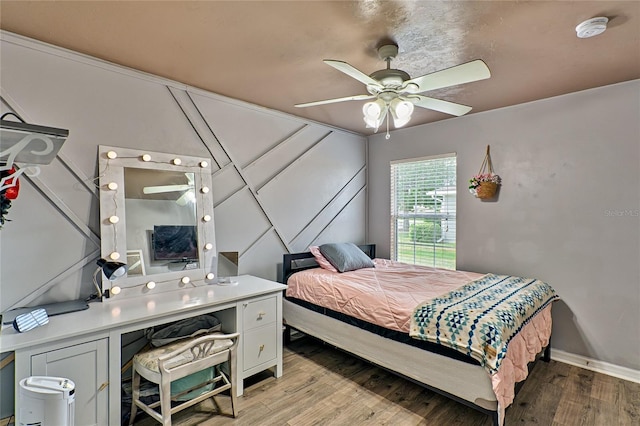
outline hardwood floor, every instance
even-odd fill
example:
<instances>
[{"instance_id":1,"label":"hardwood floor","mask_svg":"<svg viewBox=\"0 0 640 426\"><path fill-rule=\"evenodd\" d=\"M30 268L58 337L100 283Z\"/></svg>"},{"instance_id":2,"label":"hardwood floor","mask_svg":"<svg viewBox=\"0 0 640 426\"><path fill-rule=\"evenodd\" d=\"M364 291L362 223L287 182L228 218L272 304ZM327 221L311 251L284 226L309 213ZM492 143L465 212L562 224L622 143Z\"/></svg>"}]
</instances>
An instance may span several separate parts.
<instances>
[{"instance_id":1,"label":"hardwood floor","mask_svg":"<svg viewBox=\"0 0 640 426\"><path fill-rule=\"evenodd\" d=\"M239 413L236 419L215 414L214 404L208 400L173 416L173 424L177 426L256 425L446 425L491 426L489 417L314 340L304 337L295 340L284 351L284 376L277 380L267 374L261 374L245 382L245 394L239 400ZM506 425L524 424L551 425L640 425L640 385L551 360L549 364L538 362L506 414ZM140 416L136 425L147 426L160 424L146 416ZM218 397L222 412L230 413L229 397Z\"/></svg>"}]
</instances>

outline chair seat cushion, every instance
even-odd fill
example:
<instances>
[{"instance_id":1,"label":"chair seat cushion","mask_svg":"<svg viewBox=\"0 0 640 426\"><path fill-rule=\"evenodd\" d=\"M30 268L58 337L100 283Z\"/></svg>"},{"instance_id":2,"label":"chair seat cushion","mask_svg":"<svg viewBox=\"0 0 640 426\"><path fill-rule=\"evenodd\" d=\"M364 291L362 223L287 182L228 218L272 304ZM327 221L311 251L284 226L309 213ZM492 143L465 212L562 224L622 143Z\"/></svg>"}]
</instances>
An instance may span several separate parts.
<instances>
[{"instance_id":1,"label":"chair seat cushion","mask_svg":"<svg viewBox=\"0 0 640 426\"><path fill-rule=\"evenodd\" d=\"M158 358L164 355L176 350L189 344L194 339L189 339L181 340L172 344L142 351L136 354L133 359L134 363L152 372L159 373ZM191 362L193 359L193 353L188 350L181 353L169 360L165 362L165 367L172 368ZM233 341L229 339L222 339L214 341L213 349L208 353L215 353L220 352L229 348L233 345Z\"/></svg>"}]
</instances>

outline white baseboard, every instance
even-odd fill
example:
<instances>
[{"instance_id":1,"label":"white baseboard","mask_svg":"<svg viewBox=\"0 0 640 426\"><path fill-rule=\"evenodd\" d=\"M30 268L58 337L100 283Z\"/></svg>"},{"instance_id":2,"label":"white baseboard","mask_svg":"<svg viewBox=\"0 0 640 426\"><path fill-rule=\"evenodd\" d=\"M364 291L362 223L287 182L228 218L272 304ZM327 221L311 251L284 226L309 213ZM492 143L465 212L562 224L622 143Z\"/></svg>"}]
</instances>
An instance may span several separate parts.
<instances>
[{"instance_id":1,"label":"white baseboard","mask_svg":"<svg viewBox=\"0 0 640 426\"><path fill-rule=\"evenodd\" d=\"M640 383L640 370L636 370L589 358L584 356L566 352L552 348L551 353L551 358L556 361L580 367L589 370L636 383Z\"/></svg>"}]
</instances>

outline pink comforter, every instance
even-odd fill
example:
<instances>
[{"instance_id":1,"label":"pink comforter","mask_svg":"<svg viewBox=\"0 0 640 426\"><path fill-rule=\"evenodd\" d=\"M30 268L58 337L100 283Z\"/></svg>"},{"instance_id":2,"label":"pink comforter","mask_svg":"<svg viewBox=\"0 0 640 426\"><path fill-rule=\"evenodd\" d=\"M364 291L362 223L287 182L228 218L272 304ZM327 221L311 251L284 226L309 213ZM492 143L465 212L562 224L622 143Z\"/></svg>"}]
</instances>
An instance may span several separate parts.
<instances>
[{"instance_id":1,"label":"pink comforter","mask_svg":"<svg viewBox=\"0 0 640 426\"><path fill-rule=\"evenodd\" d=\"M382 259L374 259L375 268L367 268L344 273L337 273L318 268L297 272L289 278L286 296L303 300L368 322L389 329L408 333L412 314L417 305L432 298L437 297L484 275L479 273L446 270L408 264ZM498 400L500 425L504 421L504 410L513 402L515 383L524 380L528 373L527 364L548 344L551 333L551 304L524 326L509 344L506 356L498 372L491 376L492 386Z\"/></svg>"},{"instance_id":2,"label":"pink comforter","mask_svg":"<svg viewBox=\"0 0 640 426\"><path fill-rule=\"evenodd\" d=\"M409 333L411 316L416 306L426 300L442 295L484 275L477 273L447 270L409 264L382 259L374 259L375 268L365 268L354 271L342 273L331 272L320 268L310 269L296 273L289 278L286 292L287 296L307 301L326 308L331 309L388 329Z\"/></svg>"}]
</instances>

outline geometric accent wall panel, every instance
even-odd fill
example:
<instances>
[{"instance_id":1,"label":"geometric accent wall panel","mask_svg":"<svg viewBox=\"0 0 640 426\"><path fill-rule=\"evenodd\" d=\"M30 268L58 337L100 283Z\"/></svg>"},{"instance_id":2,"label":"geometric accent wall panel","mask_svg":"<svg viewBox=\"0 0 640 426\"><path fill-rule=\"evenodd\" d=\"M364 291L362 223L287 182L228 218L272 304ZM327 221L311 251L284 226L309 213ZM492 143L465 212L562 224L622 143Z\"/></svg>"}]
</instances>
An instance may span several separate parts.
<instances>
[{"instance_id":1,"label":"geometric accent wall panel","mask_svg":"<svg viewBox=\"0 0 640 426\"><path fill-rule=\"evenodd\" d=\"M361 138L356 136L331 134L304 154L258 191L258 195L262 201L267 212L281 232L286 241L290 241L313 220L316 215L326 207L339 192L365 165L365 146Z\"/></svg>"},{"instance_id":2,"label":"geometric accent wall panel","mask_svg":"<svg viewBox=\"0 0 640 426\"><path fill-rule=\"evenodd\" d=\"M278 276L278 269L282 262L282 255L287 252L285 247L275 232L271 229L240 257L239 264L239 274L248 273L262 277L267 279L276 280Z\"/></svg>"},{"instance_id":3,"label":"geometric accent wall panel","mask_svg":"<svg viewBox=\"0 0 640 426\"><path fill-rule=\"evenodd\" d=\"M237 251L242 254L247 249L261 236L272 227L250 192L248 188L246 188L237 192L215 208L214 219L215 219L217 250L222 251Z\"/></svg>"},{"instance_id":4,"label":"geometric accent wall panel","mask_svg":"<svg viewBox=\"0 0 640 426\"><path fill-rule=\"evenodd\" d=\"M346 242L357 242L364 243L362 234L359 228L353 225L359 220L363 220L366 216L366 195L363 188L353 199L327 226L319 237L314 241L310 241L308 245L318 245L337 241ZM299 250L305 251L307 247L303 247Z\"/></svg>"},{"instance_id":5,"label":"geometric accent wall panel","mask_svg":"<svg viewBox=\"0 0 640 426\"><path fill-rule=\"evenodd\" d=\"M191 96L195 105L209 125L216 137L227 151L227 153L237 167L243 168L262 155L267 152L281 141L292 135L304 125L300 120L287 117L283 114L275 114L265 109L250 108L216 97L192 93Z\"/></svg>"},{"instance_id":6,"label":"geometric accent wall panel","mask_svg":"<svg viewBox=\"0 0 640 426\"><path fill-rule=\"evenodd\" d=\"M67 169L67 165L61 161L60 157L55 157L51 164L40 167L39 181L49 189L50 193L55 194L56 198L77 216L78 220L88 225L96 236L99 235L99 223L98 217L90 207L98 201L97 190L93 189L93 185L91 181L83 184L78 181L78 177L73 174Z\"/></svg>"},{"instance_id":7,"label":"geometric accent wall panel","mask_svg":"<svg viewBox=\"0 0 640 426\"><path fill-rule=\"evenodd\" d=\"M30 122L70 129L70 134L58 156L29 187L27 182L10 213L20 220L8 223L0 234L2 308L18 301L44 303L68 299L69 294L86 296L92 291L91 276L99 250L99 206L94 178L104 172L97 165L98 145L214 158L211 166L216 248L220 251L239 251L241 272L272 278L283 253L294 250L304 250L311 241L322 240L329 230L338 230L330 236L333 241L366 242L366 138L344 131L193 88L20 37L2 34L2 93L10 96L1 109L17 111ZM40 263L38 268L29 268L36 257Z\"/></svg>"},{"instance_id":8,"label":"geometric accent wall panel","mask_svg":"<svg viewBox=\"0 0 640 426\"><path fill-rule=\"evenodd\" d=\"M218 171L212 175L212 185L213 189L212 194L214 207L217 207L221 203L238 191L242 189L246 186L244 181L236 169L233 165L229 165Z\"/></svg>"},{"instance_id":9,"label":"geometric accent wall panel","mask_svg":"<svg viewBox=\"0 0 640 426\"><path fill-rule=\"evenodd\" d=\"M89 253L99 250L99 246L90 240L49 201L38 192L26 179L22 178L19 198L14 201L7 217L14 220L6 223L0 233L1 256L0 263L0 282L2 286L1 308L2 312L27 296L37 293L46 284L56 277L66 272Z\"/></svg>"},{"instance_id":10,"label":"geometric accent wall panel","mask_svg":"<svg viewBox=\"0 0 640 426\"><path fill-rule=\"evenodd\" d=\"M290 252L306 249L310 242L322 237L324 231L332 224L351 222L350 232L337 236L335 241L366 242L366 138L317 124L304 122L296 118L211 94L188 89L190 102L185 102L185 97L174 89L172 92L184 110L195 111L187 115L196 128L202 128L201 118L232 163L213 174L213 187L217 244L220 251L248 250L242 258L241 264L255 265L246 273L256 273L261 269L254 261L273 257L272 248L260 253L255 251L265 247L265 239L274 237L278 247ZM251 221L244 220L245 225L239 225L239 218L243 216L255 216ZM209 134L209 130L199 130L201 138ZM269 234L261 234L263 225L270 229ZM359 217L352 217L353 212L358 212Z\"/></svg>"},{"instance_id":11,"label":"geometric accent wall panel","mask_svg":"<svg viewBox=\"0 0 640 426\"><path fill-rule=\"evenodd\" d=\"M331 130L319 125L310 124L304 126L300 130L290 137L283 141L271 150L261 156L246 166L243 170L249 184L257 190L266 184L285 168L323 139L332 133Z\"/></svg>"},{"instance_id":12,"label":"geometric accent wall panel","mask_svg":"<svg viewBox=\"0 0 640 426\"><path fill-rule=\"evenodd\" d=\"M349 181L327 205L315 216L311 222L292 239L288 240L291 251L296 252L305 251L309 245L318 243L341 242L364 242L361 229L353 225L366 218L366 199L365 195L366 179L365 169L363 168ZM335 229L337 223L346 223L342 233L333 232L330 236L326 233L331 229Z\"/></svg>"}]
</instances>

